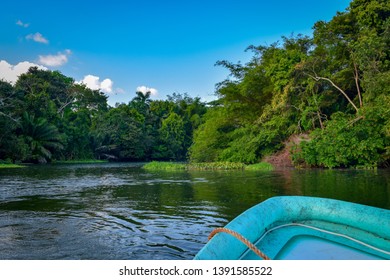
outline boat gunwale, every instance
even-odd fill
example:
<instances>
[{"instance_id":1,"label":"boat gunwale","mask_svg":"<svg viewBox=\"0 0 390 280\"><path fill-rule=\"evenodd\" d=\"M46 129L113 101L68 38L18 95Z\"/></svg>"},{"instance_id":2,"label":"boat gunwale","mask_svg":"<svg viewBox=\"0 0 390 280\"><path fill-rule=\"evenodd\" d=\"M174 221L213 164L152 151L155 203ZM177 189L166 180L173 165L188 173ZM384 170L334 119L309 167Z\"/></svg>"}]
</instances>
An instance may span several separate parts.
<instances>
[{"instance_id":1,"label":"boat gunwale","mask_svg":"<svg viewBox=\"0 0 390 280\"><path fill-rule=\"evenodd\" d=\"M271 228L277 225L294 222L315 221L319 221L337 224L361 231L371 233L367 236L376 236L380 238L374 242L374 246L386 245L386 250L390 250L390 210L327 198L310 197L302 196L278 196L266 200L250 208L238 216L225 227L236 231L254 243ZM235 238L226 234L218 234L202 248L194 259L240 259L247 250L247 247ZM371 241L365 239L364 242ZM360 236L356 236L358 240Z\"/></svg>"}]
</instances>

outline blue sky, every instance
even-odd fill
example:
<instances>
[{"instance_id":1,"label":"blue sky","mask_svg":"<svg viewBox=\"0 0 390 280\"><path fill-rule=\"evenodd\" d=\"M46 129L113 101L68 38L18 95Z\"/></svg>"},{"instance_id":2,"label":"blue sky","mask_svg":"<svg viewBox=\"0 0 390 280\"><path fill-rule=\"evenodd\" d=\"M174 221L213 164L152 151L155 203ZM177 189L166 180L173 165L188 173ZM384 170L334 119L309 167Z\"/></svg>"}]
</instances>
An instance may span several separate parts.
<instances>
[{"instance_id":1,"label":"blue sky","mask_svg":"<svg viewBox=\"0 0 390 280\"><path fill-rule=\"evenodd\" d=\"M58 70L78 81L82 81L92 88L99 88L107 93L111 106L117 102L129 102L135 95L137 89L151 89L154 97L162 99L174 92L187 93L191 96L199 96L205 101L215 99L214 92L215 84L225 79L228 73L225 69L213 65L219 60L247 62L251 54L243 52L247 46L271 44L284 36L301 33L311 35L313 24L319 20L329 21L338 11L344 11L349 4L350 0L333 0L321 1L299 0L294 1L280 0L271 1L255 0L237 0L157 1L153 0L131 1L118 0L104 1L23 1L15 1L3 0L1 5L0 28L0 78L11 80L31 65L40 65L43 69Z\"/></svg>"}]
</instances>

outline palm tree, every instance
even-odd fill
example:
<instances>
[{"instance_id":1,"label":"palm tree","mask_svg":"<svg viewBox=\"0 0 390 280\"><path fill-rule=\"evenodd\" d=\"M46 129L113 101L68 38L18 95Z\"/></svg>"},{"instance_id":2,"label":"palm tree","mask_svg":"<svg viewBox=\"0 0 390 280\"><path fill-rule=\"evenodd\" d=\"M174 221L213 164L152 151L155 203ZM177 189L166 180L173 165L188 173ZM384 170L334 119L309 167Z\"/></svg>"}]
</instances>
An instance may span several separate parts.
<instances>
[{"instance_id":1,"label":"palm tree","mask_svg":"<svg viewBox=\"0 0 390 280\"><path fill-rule=\"evenodd\" d=\"M151 92L149 91L145 93L139 91L135 93L137 96L133 98L131 102L130 103L131 107L135 108L138 112L145 116L149 113L151 98L150 100Z\"/></svg>"},{"instance_id":2,"label":"palm tree","mask_svg":"<svg viewBox=\"0 0 390 280\"><path fill-rule=\"evenodd\" d=\"M151 93L152 92L148 91L145 93L138 91L136 93L137 96L133 98L133 100L131 101L136 102L145 103L149 104L150 103L150 99Z\"/></svg>"},{"instance_id":3,"label":"palm tree","mask_svg":"<svg viewBox=\"0 0 390 280\"><path fill-rule=\"evenodd\" d=\"M29 149L27 160L30 161L42 163L45 163L52 158L52 154L54 151L63 149L62 141L62 136L59 132L56 126L49 123L46 119L42 118L35 119L35 116L30 116L26 111L23 115L21 126L22 137L23 137L25 143Z\"/></svg>"}]
</instances>

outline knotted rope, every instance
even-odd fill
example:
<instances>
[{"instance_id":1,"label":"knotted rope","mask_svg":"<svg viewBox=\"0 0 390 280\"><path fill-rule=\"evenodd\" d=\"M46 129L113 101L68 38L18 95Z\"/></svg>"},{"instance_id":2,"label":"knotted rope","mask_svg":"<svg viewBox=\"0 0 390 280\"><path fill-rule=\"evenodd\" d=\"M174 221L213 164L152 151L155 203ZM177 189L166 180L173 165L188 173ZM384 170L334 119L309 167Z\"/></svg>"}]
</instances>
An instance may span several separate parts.
<instances>
[{"instance_id":1,"label":"knotted rope","mask_svg":"<svg viewBox=\"0 0 390 280\"><path fill-rule=\"evenodd\" d=\"M239 240L243 243L250 249L260 257L265 260L269 260L271 259L262 252L252 243L247 239L240 234L232 230L225 228L215 228L210 234L208 238L209 241L214 235L215 235L218 233L223 232L227 233L233 236Z\"/></svg>"}]
</instances>

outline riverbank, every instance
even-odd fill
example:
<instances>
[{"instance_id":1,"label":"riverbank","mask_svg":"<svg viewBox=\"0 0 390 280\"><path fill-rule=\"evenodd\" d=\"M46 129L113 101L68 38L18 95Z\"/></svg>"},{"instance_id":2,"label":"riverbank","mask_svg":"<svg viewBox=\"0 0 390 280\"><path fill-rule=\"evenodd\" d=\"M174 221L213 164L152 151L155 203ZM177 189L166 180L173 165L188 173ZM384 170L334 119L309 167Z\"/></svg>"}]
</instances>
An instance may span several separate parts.
<instances>
[{"instance_id":1,"label":"riverbank","mask_svg":"<svg viewBox=\"0 0 390 280\"><path fill-rule=\"evenodd\" d=\"M50 164L92 164L103 163L107 163L110 161L106 160L68 160L64 161L54 161ZM0 163L0 169L13 168L24 168L28 166L30 164L22 164L4 163Z\"/></svg>"},{"instance_id":2,"label":"riverbank","mask_svg":"<svg viewBox=\"0 0 390 280\"><path fill-rule=\"evenodd\" d=\"M97 160L91 159L89 160L71 160L57 161L53 161L52 164L85 164L102 163L107 163L110 161L106 160Z\"/></svg>"},{"instance_id":3,"label":"riverbank","mask_svg":"<svg viewBox=\"0 0 390 280\"><path fill-rule=\"evenodd\" d=\"M0 169L11 168L23 168L27 166L16 164L4 163L0 163Z\"/></svg>"}]
</instances>

